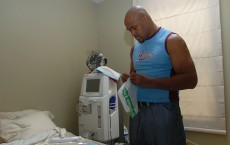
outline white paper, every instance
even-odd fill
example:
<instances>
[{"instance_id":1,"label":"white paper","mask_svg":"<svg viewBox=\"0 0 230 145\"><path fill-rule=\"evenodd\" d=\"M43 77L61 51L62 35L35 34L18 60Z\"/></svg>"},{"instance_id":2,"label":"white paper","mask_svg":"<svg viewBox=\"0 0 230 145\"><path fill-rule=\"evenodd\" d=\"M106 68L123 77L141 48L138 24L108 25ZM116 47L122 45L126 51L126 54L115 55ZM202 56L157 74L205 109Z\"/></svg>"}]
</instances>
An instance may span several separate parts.
<instances>
[{"instance_id":1,"label":"white paper","mask_svg":"<svg viewBox=\"0 0 230 145\"><path fill-rule=\"evenodd\" d=\"M101 66L97 68L96 69L96 70L104 74L113 79L118 81L120 77L120 73L117 72L110 68L106 66Z\"/></svg>"}]
</instances>

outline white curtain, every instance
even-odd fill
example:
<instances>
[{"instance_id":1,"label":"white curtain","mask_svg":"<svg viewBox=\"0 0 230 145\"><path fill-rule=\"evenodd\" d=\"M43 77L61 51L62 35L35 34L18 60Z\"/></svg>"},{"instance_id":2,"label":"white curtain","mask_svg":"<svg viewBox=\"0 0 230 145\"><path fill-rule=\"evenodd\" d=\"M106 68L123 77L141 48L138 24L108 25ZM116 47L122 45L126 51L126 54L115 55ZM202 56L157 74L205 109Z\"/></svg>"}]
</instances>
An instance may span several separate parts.
<instances>
[{"instance_id":1,"label":"white curtain","mask_svg":"<svg viewBox=\"0 0 230 145\"><path fill-rule=\"evenodd\" d=\"M133 5L141 5L148 11L154 21L157 25L173 31L183 37L190 51L196 67L198 75L198 84L196 89L180 91L180 104L186 130L199 131L211 133L226 134L225 117L224 83L223 74L223 63L221 35L221 31L219 5L219 0L133 0Z\"/></svg>"}]
</instances>

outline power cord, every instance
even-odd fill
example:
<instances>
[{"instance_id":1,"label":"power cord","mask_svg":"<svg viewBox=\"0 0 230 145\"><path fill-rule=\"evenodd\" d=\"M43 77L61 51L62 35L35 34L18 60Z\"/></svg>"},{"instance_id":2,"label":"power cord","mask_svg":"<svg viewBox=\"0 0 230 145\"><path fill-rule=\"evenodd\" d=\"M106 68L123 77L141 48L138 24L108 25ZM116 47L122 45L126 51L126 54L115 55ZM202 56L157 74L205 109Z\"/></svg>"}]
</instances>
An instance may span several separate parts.
<instances>
[{"instance_id":1,"label":"power cord","mask_svg":"<svg viewBox=\"0 0 230 145\"><path fill-rule=\"evenodd\" d=\"M198 145L198 144L188 139L186 139L187 141L193 145Z\"/></svg>"}]
</instances>

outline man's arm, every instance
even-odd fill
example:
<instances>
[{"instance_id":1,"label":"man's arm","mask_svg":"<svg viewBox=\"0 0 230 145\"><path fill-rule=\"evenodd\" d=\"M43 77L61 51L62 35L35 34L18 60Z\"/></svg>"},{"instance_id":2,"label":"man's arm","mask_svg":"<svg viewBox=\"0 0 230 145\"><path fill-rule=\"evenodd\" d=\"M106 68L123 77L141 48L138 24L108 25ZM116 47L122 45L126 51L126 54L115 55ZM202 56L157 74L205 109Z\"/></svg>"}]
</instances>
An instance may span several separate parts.
<instances>
[{"instance_id":1,"label":"man's arm","mask_svg":"<svg viewBox=\"0 0 230 145\"><path fill-rule=\"evenodd\" d=\"M173 68L176 74L169 78L150 78L139 74L133 73L131 73L130 77L133 84L149 88L155 88L171 90L176 90L191 89L195 87L197 83L198 80L196 71L195 66L192 59L186 44L184 40L179 36L177 34L174 34L170 35L167 41L167 48L172 64Z\"/></svg>"},{"instance_id":2,"label":"man's arm","mask_svg":"<svg viewBox=\"0 0 230 145\"><path fill-rule=\"evenodd\" d=\"M130 54L130 58L131 62L130 67L130 74L133 73L135 73L136 72L134 66L132 57L134 48L134 45L131 49Z\"/></svg>"}]
</instances>

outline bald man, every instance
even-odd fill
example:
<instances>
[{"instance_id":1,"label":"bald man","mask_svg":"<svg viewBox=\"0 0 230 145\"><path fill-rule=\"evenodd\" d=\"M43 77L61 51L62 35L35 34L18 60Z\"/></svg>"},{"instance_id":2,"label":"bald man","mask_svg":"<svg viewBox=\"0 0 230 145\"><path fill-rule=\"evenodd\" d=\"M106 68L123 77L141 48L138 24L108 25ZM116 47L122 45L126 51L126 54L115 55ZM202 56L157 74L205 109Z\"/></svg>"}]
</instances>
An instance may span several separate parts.
<instances>
[{"instance_id":1,"label":"bald man","mask_svg":"<svg viewBox=\"0 0 230 145\"><path fill-rule=\"evenodd\" d=\"M179 105L179 90L195 88L198 80L196 70L185 41L178 35L166 29L157 26L153 21L145 9L139 6L135 6L128 10L125 16L124 22L127 30L131 32L132 35L137 41L132 48L130 53L131 59L130 74L123 73L121 77L124 83L129 76L131 81L136 86L136 90L139 112L134 118L130 118L130 124L129 128L130 140L131 145L186 145L185 136L183 123Z\"/></svg>"}]
</instances>

